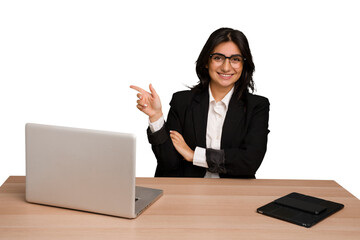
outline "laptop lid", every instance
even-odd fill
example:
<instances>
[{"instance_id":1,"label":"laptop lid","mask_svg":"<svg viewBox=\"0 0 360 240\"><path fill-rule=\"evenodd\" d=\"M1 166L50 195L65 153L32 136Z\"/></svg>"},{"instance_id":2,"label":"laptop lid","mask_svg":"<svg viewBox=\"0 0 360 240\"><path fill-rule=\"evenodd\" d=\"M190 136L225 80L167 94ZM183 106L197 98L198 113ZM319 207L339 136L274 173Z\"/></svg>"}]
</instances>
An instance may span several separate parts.
<instances>
[{"instance_id":1,"label":"laptop lid","mask_svg":"<svg viewBox=\"0 0 360 240\"><path fill-rule=\"evenodd\" d=\"M136 218L135 207L135 174L136 140L134 135L130 134L63 127L28 123L26 127L26 200L30 202L99 213L116 216L130 218ZM158 190L156 197L163 192Z\"/></svg>"}]
</instances>

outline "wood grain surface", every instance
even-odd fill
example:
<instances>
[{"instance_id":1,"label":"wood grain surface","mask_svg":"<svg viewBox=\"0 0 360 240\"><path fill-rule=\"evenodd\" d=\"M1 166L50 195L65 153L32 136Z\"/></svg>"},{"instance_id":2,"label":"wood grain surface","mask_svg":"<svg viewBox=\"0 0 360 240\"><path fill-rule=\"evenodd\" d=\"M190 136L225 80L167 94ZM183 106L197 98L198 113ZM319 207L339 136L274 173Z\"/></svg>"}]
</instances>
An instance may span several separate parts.
<instances>
[{"instance_id":1,"label":"wood grain surface","mask_svg":"<svg viewBox=\"0 0 360 240\"><path fill-rule=\"evenodd\" d=\"M329 240L360 239L360 201L334 181L328 180L276 180L254 179L250 180L232 179L157 178L136 178L137 186L158 188L164 190L164 195L136 219L131 220L79 211L28 203L25 200L25 176L12 176L0 187L0 239L247 239L324 239ZM341 203L345 205L343 209L309 229L272 218L256 213L257 208L291 192L297 192Z\"/></svg>"}]
</instances>

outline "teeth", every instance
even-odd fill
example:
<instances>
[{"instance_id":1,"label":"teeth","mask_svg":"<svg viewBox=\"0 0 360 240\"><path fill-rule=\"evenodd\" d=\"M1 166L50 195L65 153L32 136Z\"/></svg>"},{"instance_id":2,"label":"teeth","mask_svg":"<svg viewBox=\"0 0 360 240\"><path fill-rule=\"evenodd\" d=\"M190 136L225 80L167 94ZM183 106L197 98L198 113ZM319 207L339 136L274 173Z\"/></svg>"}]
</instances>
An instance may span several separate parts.
<instances>
[{"instance_id":1,"label":"teeth","mask_svg":"<svg viewBox=\"0 0 360 240\"><path fill-rule=\"evenodd\" d=\"M232 75L230 74L219 74L222 76L226 77L230 77Z\"/></svg>"}]
</instances>

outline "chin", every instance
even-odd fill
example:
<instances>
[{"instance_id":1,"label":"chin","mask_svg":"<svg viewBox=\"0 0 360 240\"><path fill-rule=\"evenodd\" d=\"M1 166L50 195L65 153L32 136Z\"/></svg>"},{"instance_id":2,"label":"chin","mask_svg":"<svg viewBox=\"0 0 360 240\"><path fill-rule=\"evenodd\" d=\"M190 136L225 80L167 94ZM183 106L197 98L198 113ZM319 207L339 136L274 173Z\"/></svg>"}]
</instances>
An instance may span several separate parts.
<instances>
[{"instance_id":1,"label":"chin","mask_svg":"<svg viewBox=\"0 0 360 240\"><path fill-rule=\"evenodd\" d=\"M220 87L227 88L234 86L235 82L231 81L227 81L221 80L223 81L218 82L218 84Z\"/></svg>"}]
</instances>

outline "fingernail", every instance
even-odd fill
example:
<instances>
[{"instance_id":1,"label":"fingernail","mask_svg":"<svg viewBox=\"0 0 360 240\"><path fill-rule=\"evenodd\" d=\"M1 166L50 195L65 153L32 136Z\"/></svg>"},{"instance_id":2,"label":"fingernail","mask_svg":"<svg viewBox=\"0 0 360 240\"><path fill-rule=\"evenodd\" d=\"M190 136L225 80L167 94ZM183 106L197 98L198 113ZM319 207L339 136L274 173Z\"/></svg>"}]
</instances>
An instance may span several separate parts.
<instances>
[{"instance_id":1,"label":"fingernail","mask_svg":"<svg viewBox=\"0 0 360 240\"><path fill-rule=\"evenodd\" d=\"M145 104L144 103L144 107L147 107L149 105Z\"/></svg>"}]
</instances>

